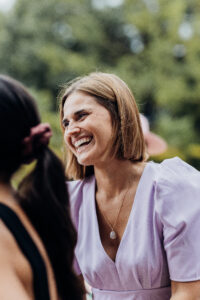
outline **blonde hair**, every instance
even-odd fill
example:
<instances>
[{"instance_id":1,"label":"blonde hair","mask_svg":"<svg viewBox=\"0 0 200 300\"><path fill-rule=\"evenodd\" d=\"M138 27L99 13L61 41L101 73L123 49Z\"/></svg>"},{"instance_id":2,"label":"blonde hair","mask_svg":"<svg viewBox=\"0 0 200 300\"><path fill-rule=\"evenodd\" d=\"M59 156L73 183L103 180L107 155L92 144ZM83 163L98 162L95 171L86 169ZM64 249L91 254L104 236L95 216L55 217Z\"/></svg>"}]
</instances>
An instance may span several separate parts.
<instances>
[{"instance_id":1,"label":"blonde hair","mask_svg":"<svg viewBox=\"0 0 200 300\"><path fill-rule=\"evenodd\" d=\"M95 72L88 75L89 76L79 77L67 84L64 88L61 98L60 108L61 126L64 132L62 124L63 114L63 107L69 95L75 92L83 92L95 97L97 102L105 107L110 112L113 128L113 135L111 139L111 152L113 156L119 159L126 159L135 162L145 161L148 156L146 152L144 139L140 121L139 112L133 95L127 85L120 78L113 74ZM69 178L78 179L82 179L94 173L93 167L83 166L78 163L75 155L67 147L66 152L66 173Z\"/></svg>"}]
</instances>

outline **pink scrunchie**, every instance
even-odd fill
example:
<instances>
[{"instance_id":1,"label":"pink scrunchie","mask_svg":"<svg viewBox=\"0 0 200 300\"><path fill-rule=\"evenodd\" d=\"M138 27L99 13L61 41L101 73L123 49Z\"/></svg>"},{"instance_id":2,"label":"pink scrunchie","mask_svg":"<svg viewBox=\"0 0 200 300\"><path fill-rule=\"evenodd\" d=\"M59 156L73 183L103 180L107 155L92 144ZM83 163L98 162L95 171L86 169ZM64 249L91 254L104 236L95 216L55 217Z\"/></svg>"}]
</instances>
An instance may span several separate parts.
<instances>
[{"instance_id":1,"label":"pink scrunchie","mask_svg":"<svg viewBox=\"0 0 200 300\"><path fill-rule=\"evenodd\" d=\"M31 128L29 136L24 138L22 142L23 146L22 154L23 162L25 163L29 163L33 161L36 157L35 158L36 153L34 153L42 147L40 146L47 146L52 135L52 131L50 125L47 123L41 123Z\"/></svg>"}]
</instances>

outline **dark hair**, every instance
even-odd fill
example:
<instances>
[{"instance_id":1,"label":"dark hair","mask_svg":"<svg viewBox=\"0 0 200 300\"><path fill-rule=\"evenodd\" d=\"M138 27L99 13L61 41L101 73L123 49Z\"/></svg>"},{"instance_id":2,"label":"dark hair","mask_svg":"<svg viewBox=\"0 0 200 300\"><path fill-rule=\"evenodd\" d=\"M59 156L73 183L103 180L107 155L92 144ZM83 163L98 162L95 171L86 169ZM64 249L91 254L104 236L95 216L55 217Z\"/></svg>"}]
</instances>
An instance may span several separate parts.
<instances>
[{"instance_id":1,"label":"dark hair","mask_svg":"<svg viewBox=\"0 0 200 300\"><path fill-rule=\"evenodd\" d=\"M74 250L77 239L76 233L70 217L70 211L66 185L65 180L64 168L60 161L48 147L45 145L37 156L37 160L34 168L32 172L26 176L20 184L18 190L19 203L25 211L41 238L49 256L54 272L59 295L62 300L67 299L79 300L82 299L83 291L81 284L72 269L72 265L74 257ZM20 83L6 76L0 75L0 138L1 142L0 151L0 178L5 181L9 181L12 175L19 167L22 163L22 140L29 135L30 129L40 123L39 115L33 99L30 95Z\"/></svg>"}]
</instances>

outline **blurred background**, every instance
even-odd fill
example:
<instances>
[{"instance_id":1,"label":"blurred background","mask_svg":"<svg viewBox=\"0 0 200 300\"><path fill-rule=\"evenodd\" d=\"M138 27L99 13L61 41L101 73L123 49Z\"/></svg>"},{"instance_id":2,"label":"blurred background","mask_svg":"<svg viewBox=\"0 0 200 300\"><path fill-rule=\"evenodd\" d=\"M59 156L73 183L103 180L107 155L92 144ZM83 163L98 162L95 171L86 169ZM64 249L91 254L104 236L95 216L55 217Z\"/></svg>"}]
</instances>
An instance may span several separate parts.
<instances>
[{"instance_id":1,"label":"blurred background","mask_svg":"<svg viewBox=\"0 0 200 300\"><path fill-rule=\"evenodd\" d=\"M21 81L26 85L37 100L43 121L51 122L54 134L51 144L56 153L62 156L62 138L59 125L58 104L58 95L61 85L77 76L83 75L92 71L102 71L115 73L127 83L133 92L141 112L145 114L150 122L151 130L160 135L168 142L167 152L152 158L157 161L177 155L200 170L200 0L47 0L0 0L0 73L8 74Z\"/></svg>"}]
</instances>

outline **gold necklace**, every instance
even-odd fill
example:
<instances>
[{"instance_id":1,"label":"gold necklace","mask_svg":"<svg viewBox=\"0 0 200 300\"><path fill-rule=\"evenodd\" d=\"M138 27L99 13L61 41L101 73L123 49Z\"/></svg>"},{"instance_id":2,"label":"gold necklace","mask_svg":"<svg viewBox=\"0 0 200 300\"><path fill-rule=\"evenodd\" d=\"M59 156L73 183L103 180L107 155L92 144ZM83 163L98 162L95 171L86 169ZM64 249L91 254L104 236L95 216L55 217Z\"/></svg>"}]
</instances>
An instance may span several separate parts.
<instances>
[{"instance_id":1,"label":"gold necklace","mask_svg":"<svg viewBox=\"0 0 200 300\"><path fill-rule=\"evenodd\" d=\"M107 224L111 229L110 233L109 234L110 239L114 240L117 239L117 234L115 230L114 229L117 223L119 215L125 199L128 191L129 189L128 187L127 190L126 190L122 199L121 205L120 205L116 219L113 225L110 222L106 216L106 214L105 216L102 210L101 211L102 215Z\"/></svg>"}]
</instances>

